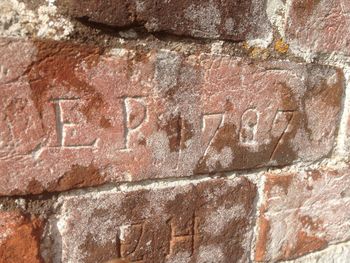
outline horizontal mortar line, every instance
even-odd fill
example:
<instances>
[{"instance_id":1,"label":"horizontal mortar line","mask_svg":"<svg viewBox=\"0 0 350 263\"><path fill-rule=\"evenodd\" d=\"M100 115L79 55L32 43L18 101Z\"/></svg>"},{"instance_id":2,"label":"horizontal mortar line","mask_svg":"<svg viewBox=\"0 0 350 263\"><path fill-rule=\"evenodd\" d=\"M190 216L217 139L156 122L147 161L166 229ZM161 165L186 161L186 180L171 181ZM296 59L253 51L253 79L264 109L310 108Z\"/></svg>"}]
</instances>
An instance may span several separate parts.
<instances>
[{"instance_id":1,"label":"horizontal mortar line","mask_svg":"<svg viewBox=\"0 0 350 263\"><path fill-rule=\"evenodd\" d=\"M78 196L92 193L113 192L129 192L137 190L146 189L162 189L200 183L209 181L213 179L226 179L226 176L211 175L208 174L204 175L197 175L185 177L180 177L158 178L148 179L140 181L109 183L97 186L93 186L85 188L75 189L68 190L63 192L57 192L61 198L62 195L66 197L71 196Z\"/></svg>"},{"instance_id":2,"label":"horizontal mortar line","mask_svg":"<svg viewBox=\"0 0 350 263\"><path fill-rule=\"evenodd\" d=\"M151 178L143 180L134 181L107 182L100 185L78 188L70 189L62 191L55 191L45 192L38 194L8 195L4 195L0 197L0 199L6 197L15 199L18 198L24 199L23 198L29 197L28 199L34 198L38 196L45 195L55 196L60 195L69 195L71 192L74 196L75 191L79 194L82 192L87 192L110 191L125 186L133 188L142 187L146 187L153 184L159 184L163 183L167 184L184 182L186 184L195 183L202 180L219 178L224 179L232 179L237 177L242 177L256 176L262 173L275 173L277 172L282 174L300 172L310 169L317 169L316 165L317 166L322 169L328 168L319 163L313 163L312 168L311 168L309 163L304 166L300 166L300 162L299 164L283 167L263 167L254 169L240 170L232 171L201 174L195 174L190 176L182 177L178 177L174 176L165 178ZM338 161L340 162L346 165L346 161ZM289 169L285 171L283 169ZM331 169L335 168L329 167ZM261 176L262 178L265 176Z\"/></svg>"},{"instance_id":3,"label":"horizontal mortar line","mask_svg":"<svg viewBox=\"0 0 350 263\"><path fill-rule=\"evenodd\" d=\"M57 192L52 192L50 193L61 195L75 195L75 193L78 195L94 192L111 191L115 190L120 191L130 191L127 189L123 190L122 188L128 188L133 190L146 189L150 188L154 186L158 189L170 187L181 186L181 184L186 185L193 183L198 183L211 180L212 179L226 179L231 180L235 178L243 177L256 176L262 173L268 173L276 171L281 171L281 168L275 167L262 167L260 168L243 170L235 171L221 172L201 174L195 174L190 176L182 177L173 177L175 176L164 178L151 178L143 180L135 181L107 182L105 184L75 189L70 189L65 191ZM304 170L301 166L297 166L296 171L302 171ZM282 171L282 173L295 172L293 171ZM305 166L305 169L310 169L309 166Z\"/></svg>"},{"instance_id":4,"label":"horizontal mortar line","mask_svg":"<svg viewBox=\"0 0 350 263\"><path fill-rule=\"evenodd\" d=\"M169 40L174 43L182 43L188 45L195 44L202 45L206 45L221 42L224 44L228 44L235 45L244 43L244 40L235 40L215 38L196 37L187 35L180 35L174 34L167 32L149 32L146 30L142 33L144 36L138 38L142 40L145 39L149 36L155 36L162 40ZM112 37L118 38L122 38L126 43L130 40L125 39L120 36L116 36L120 31L125 30L125 28L112 26L102 23L87 21L81 21L84 19L75 19L79 21L86 27L92 29L98 29L102 31L102 35L106 35ZM329 65L333 65L327 63L331 58L338 57L332 61L343 63L345 59L346 60L350 61L350 56L345 55L337 52L333 52L331 53L323 53L316 57L320 59L316 62L312 62L312 64L317 64L321 63ZM311 63L308 61L302 56L298 54L290 53L285 59L292 61L302 60L307 63ZM138 26L131 26L125 27L128 29L133 29L144 28L143 24ZM302 55L306 55L309 53L302 51ZM241 50L247 52L242 46ZM145 41L146 45L149 41ZM156 42L155 40L150 42ZM276 57L279 59L281 57Z\"/></svg>"},{"instance_id":5,"label":"horizontal mortar line","mask_svg":"<svg viewBox=\"0 0 350 263\"><path fill-rule=\"evenodd\" d=\"M124 185L131 187L139 187L161 183L181 182L183 181L189 184L205 178L210 179L216 178L229 179L243 176L249 179L250 176L256 176L262 173L274 173L277 175L281 172L281 176L288 173L296 173L308 170L317 169L337 169L330 166L322 165L322 162L326 160L333 161L331 160L337 161L338 164L347 164L346 160L338 160L330 158L325 158L316 162L298 163L282 167L263 167L252 169L241 170L201 174L197 174L184 177L178 177L174 176L165 178L151 178L143 180L134 181L107 182L100 185L79 188L75 188L62 191L44 191L43 193L35 194L7 195L0 196L0 203L2 198L21 199L26 198L30 200L43 195L55 196L77 192L78 193L84 192L109 191L113 189L119 188ZM260 178L264 178L263 174ZM259 186L260 188L264 186Z\"/></svg>"},{"instance_id":6,"label":"horizontal mortar line","mask_svg":"<svg viewBox=\"0 0 350 263\"><path fill-rule=\"evenodd\" d=\"M79 188L71 189L63 191L49 192L54 195L74 195L75 192L79 195L93 192L110 191L115 190L122 191L126 191L121 189L122 187L133 189L145 189L149 188L153 185L157 186L157 189L165 188L169 187L180 186L182 182L186 185L193 183L198 183L211 180L212 179L226 179L231 180L235 178L244 177L248 177L253 175L257 175L261 173L265 173L270 172L268 167L263 167L259 168L253 169L234 171L221 172L212 173L198 174L194 174L190 176L182 177L176 177L176 176L160 178L152 178L141 180L129 181L111 182L107 182L101 185ZM166 184L164 185L156 185L158 184ZM279 168L273 167L277 170Z\"/></svg>"},{"instance_id":7,"label":"horizontal mortar line","mask_svg":"<svg viewBox=\"0 0 350 263\"><path fill-rule=\"evenodd\" d=\"M192 184L196 184L216 179L220 179L231 180L237 178L244 177L248 178L249 176L256 175L262 172L266 172L266 169L259 169L259 172L248 170L246 172L240 171L240 173L225 172L219 173L197 175L193 175L184 177L176 177L158 178L154 178L136 181L107 182L103 184L99 185L80 188L70 189L62 191L56 191L46 192L39 194L34 194L6 196L0 196L0 204L2 198L21 199L34 199L42 195L57 196L83 195L91 193L112 191L114 190L118 192L125 192L143 189L151 189L153 185L153 187L157 189L162 189L170 187L183 186Z\"/></svg>"},{"instance_id":8,"label":"horizontal mortar line","mask_svg":"<svg viewBox=\"0 0 350 263\"><path fill-rule=\"evenodd\" d=\"M54 191L46 192L39 194L34 194L12 195L4 195L0 196L0 200L5 197L14 198L23 198L27 196L33 196L31 197L39 196L45 194L53 195L57 195L74 191L80 192L85 190L86 191L93 191L100 188L107 189L111 189L119 187L122 185L136 186L149 185L154 183L179 182L184 181L188 182L200 180L204 178L227 178L233 175L239 175L242 173L248 176L251 174L255 174L258 172L250 170L246 170L251 172L249 173L244 173L244 171L240 171L240 173L234 171L230 172L218 172L210 174L211 173L199 174L194 174L190 176L183 177L175 176L168 177L150 178L142 180L128 181L110 182L106 182L100 185L78 188L70 189L62 191ZM266 171L267 170L261 167L260 172Z\"/></svg>"},{"instance_id":9,"label":"horizontal mortar line","mask_svg":"<svg viewBox=\"0 0 350 263\"><path fill-rule=\"evenodd\" d=\"M137 39L146 39L147 37L154 36L159 39L164 39L170 41L178 42L182 42L194 44L198 43L199 44L215 42L222 41L229 43L242 43L246 40L242 38L242 39L233 40L226 38L219 38L221 37L212 38L195 36L187 34L180 35L173 33L164 31L152 32L148 31L143 23L127 25L128 26L117 26L109 25L105 23L101 22L90 21L87 19L82 17L78 17L73 20L78 21L83 26L93 30L100 30L102 34L103 35L115 38L123 38L118 33L123 31L132 29L140 33ZM142 32L139 31L142 30Z\"/></svg>"},{"instance_id":10,"label":"horizontal mortar line","mask_svg":"<svg viewBox=\"0 0 350 263\"><path fill-rule=\"evenodd\" d=\"M232 57L251 58L246 49L240 46L244 43L244 40L239 40L235 41L227 39L199 38L188 36L181 36L174 34L166 33L162 32L154 33L149 33L148 31L147 35L154 35L163 36L163 40L161 36L158 40L146 40L146 38L139 38L144 47L148 47L155 48L152 44L161 42L158 48L163 48L162 42L167 40L174 44L178 43L187 46L195 45L208 47L209 49L212 44L216 43L221 42L223 46L228 45L236 48L234 49L242 52L233 54L224 50L217 55L226 55ZM309 61L304 57L309 53L305 52L301 52L302 55L295 53L291 52L281 57L280 55L275 56L273 52L271 52L270 60L283 60L291 62L312 64L316 65L318 64L339 67L343 69L345 67L350 63L350 56L345 55L338 52L315 54L317 61ZM124 48L128 50L133 50L137 48L128 47L128 43L133 43L129 40L118 36L114 36L117 38L122 38L125 42L125 46L123 45L119 48ZM259 57L254 59L258 61L267 61ZM272 48L266 48L266 50L271 50L275 50ZM113 49L113 47L108 46L105 48L109 49L109 48ZM211 54L211 52L205 52L203 53ZM164 47L166 50L167 48L165 45ZM274 39L272 42L276 40Z\"/></svg>"}]
</instances>

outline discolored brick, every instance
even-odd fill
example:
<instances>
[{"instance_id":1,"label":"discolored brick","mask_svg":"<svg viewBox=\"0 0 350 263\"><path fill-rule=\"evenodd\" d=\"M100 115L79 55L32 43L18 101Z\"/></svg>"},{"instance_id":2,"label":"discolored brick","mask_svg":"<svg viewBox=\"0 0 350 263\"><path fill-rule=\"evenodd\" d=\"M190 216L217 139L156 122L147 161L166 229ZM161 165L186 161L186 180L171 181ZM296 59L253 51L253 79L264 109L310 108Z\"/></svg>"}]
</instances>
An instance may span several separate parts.
<instances>
[{"instance_id":1,"label":"discolored brick","mask_svg":"<svg viewBox=\"0 0 350 263\"><path fill-rule=\"evenodd\" d=\"M13 211L9 212L0 212L0 263L16 263L20 262L37 263L42 262L40 255L40 240L42 228L42 222L36 218L31 218L18 212Z\"/></svg>"},{"instance_id":2,"label":"discolored brick","mask_svg":"<svg viewBox=\"0 0 350 263\"><path fill-rule=\"evenodd\" d=\"M349 225L350 211L349 213L350 201L349 196L350 192L348 175L349 167L338 170L313 170L301 171L297 173L281 174L268 174L264 191L264 200L260 210L260 217L258 220L259 230L256 248L256 260L259 261L275 262L281 260L287 260L299 257L308 253L320 250L331 244L334 244L349 240Z\"/></svg>"},{"instance_id":3,"label":"discolored brick","mask_svg":"<svg viewBox=\"0 0 350 263\"><path fill-rule=\"evenodd\" d=\"M97 47L63 42L3 39L0 51L0 61L9 74L0 85L0 195L40 194L47 191L52 192L104 184L108 182L133 181L156 178L182 177L195 175L274 166L282 166L301 161L314 161L328 155L332 150L339 120L344 78L341 71L333 67L311 64L301 64L285 61L255 62L248 59L221 55L202 54L186 56L180 53L156 49L146 52L121 49L108 52ZM22 45L26 50L26 57L14 47ZM17 56L25 57L21 61Z\"/></svg>"},{"instance_id":4,"label":"discolored brick","mask_svg":"<svg viewBox=\"0 0 350 263\"><path fill-rule=\"evenodd\" d=\"M305 1L301 0L293 0L290 5L288 15L287 13L286 31L285 35L292 48L297 51L301 50L305 52L322 53L329 53L336 52L340 54L349 55L350 45L350 35L348 29L350 25L350 2L346 0L333 0L329 1L325 0L309 0Z\"/></svg>"},{"instance_id":5,"label":"discolored brick","mask_svg":"<svg viewBox=\"0 0 350 263\"><path fill-rule=\"evenodd\" d=\"M186 183L179 185L158 186L119 191L113 190L96 193L92 192L77 196L73 195L60 198L61 211L56 217L58 221L53 221L58 227L58 234L47 238L59 238L61 246L59 253L55 253L55 246L51 253L46 252L47 255L53 254L58 255L57 262L91 263L102 262L117 258L130 262L232 262L245 262L249 260L252 229L253 206L256 194L256 186L246 178L242 177L230 180L220 179L215 179L194 184Z\"/></svg>"},{"instance_id":6,"label":"discolored brick","mask_svg":"<svg viewBox=\"0 0 350 263\"><path fill-rule=\"evenodd\" d=\"M84 2L77 0L62 0L57 3L69 12L71 16L86 21L98 23L119 28L125 28L143 26L148 32L164 32L182 36L217 39L244 40L259 38L269 38L271 35L271 27L268 21L265 11L265 1L255 0L239 1L241 0L208 0L200 1L170 0L166 1L152 0L125 0L103 1L90 0Z\"/></svg>"}]
</instances>

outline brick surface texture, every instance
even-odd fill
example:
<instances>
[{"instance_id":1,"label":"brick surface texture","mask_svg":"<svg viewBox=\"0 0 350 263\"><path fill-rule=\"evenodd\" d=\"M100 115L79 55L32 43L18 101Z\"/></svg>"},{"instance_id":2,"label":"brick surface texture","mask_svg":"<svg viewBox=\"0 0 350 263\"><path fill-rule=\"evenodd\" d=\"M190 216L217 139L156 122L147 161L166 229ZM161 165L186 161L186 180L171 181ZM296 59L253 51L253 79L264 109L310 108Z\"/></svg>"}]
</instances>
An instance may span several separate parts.
<instances>
[{"instance_id":1,"label":"brick surface texture","mask_svg":"<svg viewBox=\"0 0 350 263\"><path fill-rule=\"evenodd\" d=\"M104 54L96 47L53 42L28 42L4 40L5 47L1 51L4 66L9 70L8 81L1 85L3 95L1 99L3 136L5 142L2 148L1 173L1 194L40 193L44 191L61 191L73 188L97 185L111 181L137 180L168 177L180 177L201 174L290 164L299 161L314 161L327 155L332 148L337 128L343 90L343 75L339 70L326 66L274 61L260 63L238 58L205 54L189 56L182 56L175 52L153 50L145 54L133 53L123 49L118 56ZM29 58L12 65L11 52L17 52L16 46L21 46ZM16 78L17 69L27 68L27 72Z\"/></svg>"},{"instance_id":2,"label":"brick surface texture","mask_svg":"<svg viewBox=\"0 0 350 263\"><path fill-rule=\"evenodd\" d=\"M7 263L15 263L20 262L37 263L41 262L40 250L40 237L42 230L42 222L36 218L31 218L16 211L11 212L0 212L0 262Z\"/></svg>"},{"instance_id":3,"label":"brick surface texture","mask_svg":"<svg viewBox=\"0 0 350 263\"><path fill-rule=\"evenodd\" d=\"M249 0L245 1L235 0L114 0L102 1L55 0L12 0L0 2L0 263L162 263L331 262L340 263L347 262L350 252L350 167L350 66L350 2L343 0Z\"/></svg>"},{"instance_id":4,"label":"brick surface texture","mask_svg":"<svg viewBox=\"0 0 350 263\"><path fill-rule=\"evenodd\" d=\"M339 54L349 55L350 42L350 38L348 29L350 25L350 2L346 0L324 1L309 1L293 0L289 11L286 30L286 36L296 48L298 47L306 51L311 50L315 52L326 53L338 52Z\"/></svg>"}]
</instances>

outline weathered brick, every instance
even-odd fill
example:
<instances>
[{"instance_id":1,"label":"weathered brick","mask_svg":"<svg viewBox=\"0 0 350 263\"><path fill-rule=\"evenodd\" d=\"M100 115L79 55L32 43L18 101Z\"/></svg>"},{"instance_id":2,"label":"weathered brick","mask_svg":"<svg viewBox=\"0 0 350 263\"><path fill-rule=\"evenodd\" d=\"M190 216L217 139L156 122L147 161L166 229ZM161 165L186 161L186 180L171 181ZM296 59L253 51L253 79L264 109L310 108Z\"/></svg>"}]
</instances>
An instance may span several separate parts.
<instances>
[{"instance_id":1,"label":"weathered brick","mask_svg":"<svg viewBox=\"0 0 350 263\"><path fill-rule=\"evenodd\" d=\"M261 207L259 222L259 231L256 249L256 260L263 261L274 262L278 260L285 260L295 258L302 255L325 248L329 244L350 240L350 229L349 225L350 213L350 200L349 196L350 192L350 180L348 174L350 168L344 168L341 170L311 170L297 173L285 174L268 174L264 194L264 201Z\"/></svg>"},{"instance_id":2,"label":"weathered brick","mask_svg":"<svg viewBox=\"0 0 350 263\"><path fill-rule=\"evenodd\" d=\"M281 166L300 161L314 161L329 154L332 149L337 128L343 91L343 76L340 70L326 66L294 63L285 61L257 62L229 56L204 54L187 56L164 50L152 50L146 53L123 50L114 50L113 55L96 47L62 42L43 41L1 40L0 59L4 71L0 88L0 194L36 194L46 191L63 191L69 189L97 185L109 182L171 177L178 177L270 166Z\"/></svg>"},{"instance_id":3,"label":"weathered brick","mask_svg":"<svg viewBox=\"0 0 350 263\"><path fill-rule=\"evenodd\" d=\"M349 55L350 45L350 36L349 32L350 22L350 2L347 0L320 0L316 1L312 0L292 0L287 17L286 30L286 36L293 49L299 50L326 53L336 52Z\"/></svg>"},{"instance_id":4,"label":"weathered brick","mask_svg":"<svg viewBox=\"0 0 350 263\"><path fill-rule=\"evenodd\" d=\"M242 177L230 180L220 179L214 179L196 184L184 183L177 185L164 187L159 186L118 191L114 190L96 193L88 193L77 196L60 197L61 211L55 218L53 227L58 226L57 236L48 236L48 238L60 238L60 251L44 252L48 255L58 255L57 262L77 263L81 262L88 263L103 262L113 258L122 258L129 262L228 262L249 262L251 236L252 238L254 202L256 194L256 186L247 179Z\"/></svg>"},{"instance_id":5,"label":"weathered brick","mask_svg":"<svg viewBox=\"0 0 350 263\"><path fill-rule=\"evenodd\" d=\"M0 212L0 263L16 263L20 262L37 263L42 262L40 256L39 247L40 249L40 239L42 226L42 222L36 218L31 218L18 212Z\"/></svg>"},{"instance_id":6,"label":"weathered brick","mask_svg":"<svg viewBox=\"0 0 350 263\"><path fill-rule=\"evenodd\" d=\"M243 40L269 37L271 34L271 27L268 21L265 10L265 1L257 0L249 0L245 1L233 0L206 0L200 1L190 0L171 0L167 1L149 0L123 0L105 1L89 0L84 2L77 0L61 0L61 6L65 6L71 16L86 19L91 22L95 22L122 28L136 26L143 26L150 32L166 32L178 35L185 35L195 37L220 39Z\"/></svg>"}]
</instances>

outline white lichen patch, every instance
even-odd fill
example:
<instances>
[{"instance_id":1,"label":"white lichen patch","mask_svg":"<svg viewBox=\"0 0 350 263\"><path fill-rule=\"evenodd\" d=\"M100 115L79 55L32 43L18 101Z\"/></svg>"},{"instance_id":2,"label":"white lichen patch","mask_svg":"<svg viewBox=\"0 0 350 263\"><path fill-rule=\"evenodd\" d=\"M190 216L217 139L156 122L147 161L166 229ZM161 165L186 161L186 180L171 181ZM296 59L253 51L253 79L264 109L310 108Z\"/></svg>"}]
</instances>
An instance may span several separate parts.
<instances>
[{"instance_id":1,"label":"white lichen patch","mask_svg":"<svg viewBox=\"0 0 350 263\"><path fill-rule=\"evenodd\" d=\"M185 18L193 22L193 26L192 35L199 37L217 37L219 36L217 27L221 24L221 13L219 9L214 5L213 0L208 3L201 3L200 5L196 5L192 4L185 12Z\"/></svg>"},{"instance_id":2,"label":"white lichen patch","mask_svg":"<svg viewBox=\"0 0 350 263\"><path fill-rule=\"evenodd\" d=\"M256 25L256 29L248 35L247 44L251 47L267 48L272 42L273 38L273 35L271 27L269 23L265 23L268 18L266 15L261 15L261 10L265 10L265 2L263 1L258 0L254 0L252 4L252 8L251 13L252 17L255 17L254 24Z\"/></svg>"},{"instance_id":3,"label":"white lichen patch","mask_svg":"<svg viewBox=\"0 0 350 263\"><path fill-rule=\"evenodd\" d=\"M57 7L55 6L53 1L48 1L47 5L42 5L36 10L29 10L24 3L16 0L9 0L7 1L0 1L0 37L34 37L54 39L55 40L66 39L73 30L73 24L67 19L57 13Z\"/></svg>"},{"instance_id":4,"label":"white lichen patch","mask_svg":"<svg viewBox=\"0 0 350 263\"><path fill-rule=\"evenodd\" d=\"M179 54L178 53L163 49L158 52L156 60L156 66L154 79L157 81L157 88L160 93L164 93L176 87L177 83L177 77L179 73L181 61Z\"/></svg>"},{"instance_id":5,"label":"white lichen patch","mask_svg":"<svg viewBox=\"0 0 350 263\"><path fill-rule=\"evenodd\" d=\"M283 38L284 36L285 15L286 13L286 5L285 1L279 0L269 0L267 3L267 7L266 9L267 15L271 23L275 26Z\"/></svg>"},{"instance_id":6,"label":"white lichen patch","mask_svg":"<svg viewBox=\"0 0 350 263\"><path fill-rule=\"evenodd\" d=\"M223 169L230 167L235 157L233 152L231 148L227 146L226 146L219 152L218 152L214 149L210 152L209 157L206 161L206 164L210 171L214 171L219 163Z\"/></svg>"},{"instance_id":7,"label":"white lichen patch","mask_svg":"<svg viewBox=\"0 0 350 263\"><path fill-rule=\"evenodd\" d=\"M175 255L177 256L172 256L167 258L166 263L187 263L191 262L191 255L190 253L185 251L186 252L180 252Z\"/></svg>"},{"instance_id":8,"label":"white lichen patch","mask_svg":"<svg viewBox=\"0 0 350 263\"><path fill-rule=\"evenodd\" d=\"M198 262L223 262L224 260L224 255L222 251L221 247L215 246L201 246L199 249L199 258Z\"/></svg>"},{"instance_id":9,"label":"white lichen patch","mask_svg":"<svg viewBox=\"0 0 350 263\"><path fill-rule=\"evenodd\" d=\"M216 41L218 42L214 42L211 47L211 53L214 54L221 54L222 52L224 41Z\"/></svg>"},{"instance_id":10,"label":"white lichen patch","mask_svg":"<svg viewBox=\"0 0 350 263\"><path fill-rule=\"evenodd\" d=\"M226 225L231 222L233 217L238 219L244 215L246 214L245 208L244 208L242 204L240 204L235 206L235 205L230 208L226 208L222 207L210 213L206 219L203 228L206 233L213 235L221 235Z\"/></svg>"}]
</instances>

